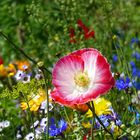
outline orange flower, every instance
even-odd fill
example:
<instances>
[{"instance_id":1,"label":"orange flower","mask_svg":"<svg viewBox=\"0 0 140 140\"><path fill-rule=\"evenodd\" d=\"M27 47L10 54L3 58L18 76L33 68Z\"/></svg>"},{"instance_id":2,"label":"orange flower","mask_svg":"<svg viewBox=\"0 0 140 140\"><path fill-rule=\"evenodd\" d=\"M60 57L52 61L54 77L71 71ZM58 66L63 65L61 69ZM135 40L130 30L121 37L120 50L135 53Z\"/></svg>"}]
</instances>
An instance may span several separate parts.
<instances>
[{"instance_id":1,"label":"orange flower","mask_svg":"<svg viewBox=\"0 0 140 140\"><path fill-rule=\"evenodd\" d=\"M0 66L0 77L6 77L7 75L7 70L2 63Z\"/></svg>"},{"instance_id":2,"label":"orange flower","mask_svg":"<svg viewBox=\"0 0 140 140\"><path fill-rule=\"evenodd\" d=\"M24 71L28 71L30 69L30 65L28 61L16 61L15 64L16 64L18 69Z\"/></svg>"},{"instance_id":3,"label":"orange flower","mask_svg":"<svg viewBox=\"0 0 140 140\"><path fill-rule=\"evenodd\" d=\"M89 108L86 104L78 104L80 105L76 104L75 105L69 106L67 106L73 109L75 109L82 112L87 112Z\"/></svg>"}]
</instances>

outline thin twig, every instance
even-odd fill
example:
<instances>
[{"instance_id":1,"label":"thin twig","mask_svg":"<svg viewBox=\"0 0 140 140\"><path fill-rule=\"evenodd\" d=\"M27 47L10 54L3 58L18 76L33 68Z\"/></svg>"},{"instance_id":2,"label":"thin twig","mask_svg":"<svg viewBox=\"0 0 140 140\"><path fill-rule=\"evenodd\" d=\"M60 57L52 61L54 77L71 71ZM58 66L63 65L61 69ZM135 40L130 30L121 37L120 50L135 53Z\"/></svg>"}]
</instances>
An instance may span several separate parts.
<instances>
[{"instance_id":1,"label":"thin twig","mask_svg":"<svg viewBox=\"0 0 140 140\"><path fill-rule=\"evenodd\" d=\"M28 55L20 48L14 43L1 31L0 30L0 34L8 43L12 45L12 48L19 52L25 57L29 60L34 64L36 65L39 63L37 62ZM50 74L52 73L44 66L42 68L48 72Z\"/></svg>"}]
</instances>

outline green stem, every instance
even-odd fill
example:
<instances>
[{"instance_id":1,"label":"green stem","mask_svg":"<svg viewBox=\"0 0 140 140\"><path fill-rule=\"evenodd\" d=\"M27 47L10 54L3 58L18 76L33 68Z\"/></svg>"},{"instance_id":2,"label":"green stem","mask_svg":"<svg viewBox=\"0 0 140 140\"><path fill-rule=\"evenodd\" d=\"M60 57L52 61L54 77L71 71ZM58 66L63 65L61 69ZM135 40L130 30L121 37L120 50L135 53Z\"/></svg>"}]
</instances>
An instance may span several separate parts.
<instances>
[{"instance_id":1,"label":"green stem","mask_svg":"<svg viewBox=\"0 0 140 140\"><path fill-rule=\"evenodd\" d=\"M93 111L92 113L93 115L92 120L91 133L91 139L93 140L94 136L93 135L93 129L95 120ZM94 108L93 105L94 107L93 101L91 101L92 105L92 108Z\"/></svg>"},{"instance_id":2,"label":"green stem","mask_svg":"<svg viewBox=\"0 0 140 140\"><path fill-rule=\"evenodd\" d=\"M94 117L95 115L95 117L102 126L107 133L110 134L113 139L114 139L114 138L111 132L109 132L109 131L104 125L100 119L95 112L95 109L93 101L92 104L94 106L90 107L92 106L88 103L87 104L90 110L92 111L93 115Z\"/></svg>"},{"instance_id":3,"label":"green stem","mask_svg":"<svg viewBox=\"0 0 140 140\"><path fill-rule=\"evenodd\" d=\"M32 117L32 115L30 109L29 102L27 98L26 98L22 92L21 93L22 95L25 100L25 102L26 102L28 107L27 111L31 120L31 122L33 126L34 139L36 140L35 130L34 125L34 121Z\"/></svg>"},{"instance_id":4,"label":"green stem","mask_svg":"<svg viewBox=\"0 0 140 140\"><path fill-rule=\"evenodd\" d=\"M47 98L47 128L46 133L47 131L46 139L49 140L49 98L48 89L49 77L45 75L45 72L43 68L41 68L43 75L44 79L45 87ZM45 77L47 77L47 81L46 78Z\"/></svg>"},{"instance_id":5,"label":"green stem","mask_svg":"<svg viewBox=\"0 0 140 140\"><path fill-rule=\"evenodd\" d=\"M125 133L128 135L129 135L134 138L136 137L133 136L128 132L119 126L118 125L119 129L120 129Z\"/></svg>"},{"instance_id":6,"label":"green stem","mask_svg":"<svg viewBox=\"0 0 140 140\"><path fill-rule=\"evenodd\" d=\"M66 107L64 107L64 111L67 119L69 123L70 129L72 130L71 122L68 116L66 109Z\"/></svg>"}]
</instances>

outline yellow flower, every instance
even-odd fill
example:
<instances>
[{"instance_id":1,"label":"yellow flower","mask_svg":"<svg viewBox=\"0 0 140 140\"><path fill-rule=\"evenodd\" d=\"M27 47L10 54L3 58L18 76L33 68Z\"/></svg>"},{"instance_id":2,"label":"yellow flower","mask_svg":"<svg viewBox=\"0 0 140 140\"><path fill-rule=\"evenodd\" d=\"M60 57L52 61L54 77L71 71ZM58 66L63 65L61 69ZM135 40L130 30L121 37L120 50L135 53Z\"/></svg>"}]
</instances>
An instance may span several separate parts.
<instances>
[{"instance_id":1,"label":"yellow flower","mask_svg":"<svg viewBox=\"0 0 140 140\"><path fill-rule=\"evenodd\" d=\"M115 35L113 35L112 39L115 40L117 39L117 36Z\"/></svg>"},{"instance_id":2,"label":"yellow flower","mask_svg":"<svg viewBox=\"0 0 140 140\"><path fill-rule=\"evenodd\" d=\"M16 74L16 69L14 65L13 64L9 64L7 68L8 74L8 76L14 76L15 72Z\"/></svg>"},{"instance_id":3,"label":"yellow flower","mask_svg":"<svg viewBox=\"0 0 140 140\"><path fill-rule=\"evenodd\" d=\"M23 109L21 110L26 110L29 106L31 112L32 111L37 111L39 108L41 104L46 98L46 94L45 90L41 89L40 90L39 88L38 93L37 95L32 94L32 96L29 96L28 99L28 103L26 102L21 102L20 107Z\"/></svg>"},{"instance_id":4,"label":"yellow flower","mask_svg":"<svg viewBox=\"0 0 140 140\"><path fill-rule=\"evenodd\" d=\"M85 128L91 128L91 123L89 122L82 122L82 124L84 127Z\"/></svg>"},{"instance_id":5,"label":"yellow flower","mask_svg":"<svg viewBox=\"0 0 140 140\"><path fill-rule=\"evenodd\" d=\"M21 101L20 106L22 109L22 110L26 110L28 107L27 103L26 102L22 102Z\"/></svg>"},{"instance_id":6,"label":"yellow flower","mask_svg":"<svg viewBox=\"0 0 140 140\"><path fill-rule=\"evenodd\" d=\"M3 64L1 64L0 67L0 76L2 77L6 77L8 73L7 74L7 69L5 68Z\"/></svg>"},{"instance_id":7,"label":"yellow flower","mask_svg":"<svg viewBox=\"0 0 140 140\"><path fill-rule=\"evenodd\" d=\"M110 102L103 98L97 98L97 99L92 102L94 102L95 112L98 116L104 114L110 114L111 112L109 108L111 107L111 102ZM89 109L87 113L86 112L87 116L88 117L92 117L92 111Z\"/></svg>"}]
</instances>

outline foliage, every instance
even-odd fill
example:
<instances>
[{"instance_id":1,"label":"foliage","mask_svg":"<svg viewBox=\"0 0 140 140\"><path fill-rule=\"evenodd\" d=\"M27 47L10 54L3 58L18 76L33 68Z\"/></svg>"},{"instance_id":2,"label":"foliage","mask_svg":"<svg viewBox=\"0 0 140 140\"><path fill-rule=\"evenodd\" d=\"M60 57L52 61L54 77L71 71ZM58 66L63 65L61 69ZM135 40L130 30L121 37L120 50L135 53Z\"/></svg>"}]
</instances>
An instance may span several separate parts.
<instances>
[{"instance_id":1,"label":"foliage","mask_svg":"<svg viewBox=\"0 0 140 140\"><path fill-rule=\"evenodd\" d=\"M0 74L0 139L4 140L6 139L10 140L17 139L17 134L21 135L20 139L24 139L31 131L34 134L41 131L41 135L36 135L37 139L63 139L87 140L86 138L91 139L91 135L92 131L94 139L140 139L140 96L139 92L140 88L140 62L140 41L139 36L140 22L140 4L139 0L90 0L86 1L80 0L32 0L28 1L22 0L5 0L0 2L0 60L2 56L3 61L0 61L6 68L11 62L14 66L16 60L21 61L19 60L29 59L14 47L19 47L28 56L37 62L43 62L45 67L39 67L43 73L43 80L35 79L36 71L39 71L37 64L31 64L31 80L26 83L16 80L15 75L3 77ZM99 129L92 128L99 123L97 118L94 120L95 114L90 114L89 117L85 106L81 107L76 105L72 107L67 107L57 104L49 96L49 101L45 98L42 103L38 105L38 91L41 86L47 93L46 95L49 95L50 89L54 89L51 82L52 78L48 71L52 71L54 65L60 57L70 54L71 52L83 48L94 48L99 50L108 60L111 66L111 70L117 84L106 95L102 96L107 100L114 110L114 114L110 107L105 107L101 114L97 116L105 123L107 119L103 117L111 116L108 121L112 121L112 115L116 114L116 119L121 121L123 125L113 126L112 124L106 127L107 130L105 130L102 125ZM20 105L21 101L26 100L28 96L33 94L35 92L35 101L39 109L36 111L31 111L29 108L25 110L21 110ZM51 133L55 135L56 131L58 135L48 137L46 123L42 124L47 115L47 122L51 127ZM6 120L10 121L10 127L2 127L2 122ZM15 44L15 46L6 39L1 33L7 36L9 40ZM35 127L31 127L37 120L39 122ZM77 22L81 20L83 25L81 25ZM112 131L113 138L108 132ZM56 120L52 123L52 116ZM16 72L19 70L16 65ZM29 74L25 70L24 73ZM49 105L45 104L49 102Z\"/></svg>"}]
</instances>

